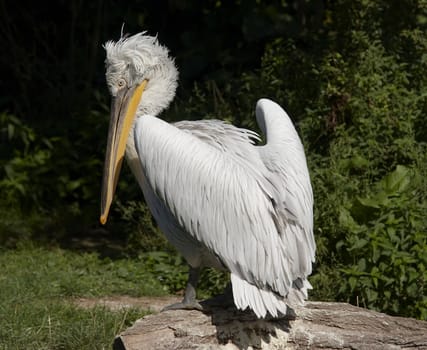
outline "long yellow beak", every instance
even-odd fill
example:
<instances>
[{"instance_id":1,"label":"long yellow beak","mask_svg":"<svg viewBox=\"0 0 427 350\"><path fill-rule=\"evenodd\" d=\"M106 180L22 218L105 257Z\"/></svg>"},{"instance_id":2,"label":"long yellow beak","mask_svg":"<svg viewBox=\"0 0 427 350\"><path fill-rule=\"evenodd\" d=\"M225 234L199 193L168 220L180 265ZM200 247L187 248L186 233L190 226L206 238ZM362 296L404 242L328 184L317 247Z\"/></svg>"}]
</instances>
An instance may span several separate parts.
<instances>
[{"instance_id":1,"label":"long yellow beak","mask_svg":"<svg viewBox=\"0 0 427 350\"><path fill-rule=\"evenodd\" d=\"M118 180L125 152L126 145L131 127L134 121L137 109L143 92L148 80L144 80L141 84L135 87L121 90L112 100L111 117L109 127L106 156L105 160L101 196L101 213L100 220L101 224L105 224L107 220L110 208Z\"/></svg>"}]
</instances>

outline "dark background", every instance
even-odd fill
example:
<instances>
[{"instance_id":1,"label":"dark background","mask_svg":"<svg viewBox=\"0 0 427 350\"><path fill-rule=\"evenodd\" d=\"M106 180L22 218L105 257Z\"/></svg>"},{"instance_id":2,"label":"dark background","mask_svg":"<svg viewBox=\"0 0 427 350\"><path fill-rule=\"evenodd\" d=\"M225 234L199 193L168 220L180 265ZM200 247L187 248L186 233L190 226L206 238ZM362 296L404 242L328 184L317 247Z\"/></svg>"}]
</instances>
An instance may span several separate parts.
<instances>
[{"instance_id":1,"label":"dark background","mask_svg":"<svg viewBox=\"0 0 427 350\"><path fill-rule=\"evenodd\" d=\"M180 69L181 84L186 88L192 87L193 81L215 78L221 82L246 70L258 67L266 44L270 40L281 36L301 39L310 32L310 36L320 31L325 10L323 1L290 1L287 5L281 2L235 1L146 1L129 2L109 1L42 1L38 3L5 1L1 2L1 43L3 48L1 57L2 93L1 108L28 119L44 120L53 114L61 114L65 120L70 115L85 114L93 105L93 89L105 94L102 44L109 40L116 40L120 37L122 25L124 34L145 31L151 35L158 35L159 40L170 49Z\"/></svg>"}]
</instances>

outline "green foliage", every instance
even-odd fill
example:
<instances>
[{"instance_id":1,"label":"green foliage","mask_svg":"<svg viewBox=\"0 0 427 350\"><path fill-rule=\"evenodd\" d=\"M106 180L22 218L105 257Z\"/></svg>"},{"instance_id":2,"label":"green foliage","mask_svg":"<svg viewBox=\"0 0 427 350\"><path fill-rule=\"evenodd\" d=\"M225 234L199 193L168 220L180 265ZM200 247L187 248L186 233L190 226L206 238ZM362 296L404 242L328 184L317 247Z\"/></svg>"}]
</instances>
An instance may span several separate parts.
<instances>
[{"instance_id":1,"label":"green foliage","mask_svg":"<svg viewBox=\"0 0 427 350\"><path fill-rule=\"evenodd\" d=\"M118 199L115 204L116 210L120 217L120 219L124 224L123 230L127 233L127 249L129 253L147 252L163 250L170 252L175 252L173 247L169 245L163 233L158 229L150 212L146 204L142 200L142 194L139 188L135 188L134 191L140 194L139 200L130 199L123 203ZM124 197L124 195L120 193L120 197Z\"/></svg>"},{"instance_id":2,"label":"green foliage","mask_svg":"<svg viewBox=\"0 0 427 350\"><path fill-rule=\"evenodd\" d=\"M159 252L150 252L139 255L139 259L145 262L147 270L152 272L157 277L160 282L170 293L174 293L185 290L186 284L188 277L188 267L185 263L183 258L180 255L163 252L157 251Z\"/></svg>"},{"instance_id":3,"label":"green foliage","mask_svg":"<svg viewBox=\"0 0 427 350\"><path fill-rule=\"evenodd\" d=\"M157 277L161 284L167 289L169 293L184 292L188 278L188 267L182 256L177 254L174 252L164 252L158 251L140 254L138 259L144 261L145 269ZM198 288L198 294L199 298L205 298L219 294L223 292L229 279L227 273L213 269L206 269L202 271Z\"/></svg>"},{"instance_id":4,"label":"green foliage","mask_svg":"<svg viewBox=\"0 0 427 350\"><path fill-rule=\"evenodd\" d=\"M47 192L48 188L37 181L43 181L43 167L51 167L53 146L51 140L43 137L38 137L33 129L24 124L16 117L6 114L0 114L0 137L2 141L0 164L0 191L2 195L0 199L0 211L2 218L0 225L0 243L21 238L28 238L32 227L42 224L38 219L38 215L34 215L31 209L39 203L42 192Z\"/></svg>"},{"instance_id":5,"label":"green foliage","mask_svg":"<svg viewBox=\"0 0 427 350\"><path fill-rule=\"evenodd\" d=\"M16 117L4 113L0 117L0 130L2 139L7 140L6 147L2 148L1 160L1 177L0 186L4 194L3 201L10 203L16 202L23 203L23 198L36 203L40 198L40 191L44 188L41 186L34 186L35 191L31 189L31 185L35 179L38 180L43 176L33 176L35 171L40 171L39 175L43 175L41 169L52 161L52 140L42 137L38 137L33 129L24 124Z\"/></svg>"},{"instance_id":6,"label":"green foliage","mask_svg":"<svg viewBox=\"0 0 427 350\"><path fill-rule=\"evenodd\" d=\"M427 246L427 224L423 218L427 209L426 201L422 202L420 196L420 174L415 171L403 166L398 166L395 170L379 181L367 196L354 198L352 206L348 209L342 207L339 219L340 226L347 229L345 240L337 241L337 250L343 253L342 279L349 282L341 285L339 292L340 297L354 302L358 301L363 306L394 314L417 317L427 319L427 257L425 253Z\"/></svg>"},{"instance_id":7,"label":"green foliage","mask_svg":"<svg viewBox=\"0 0 427 350\"><path fill-rule=\"evenodd\" d=\"M207 268L202 271L199 282L198 287L198 297L204 299L202 298L207 298L215 296L224 293L227 286L230 282L229 273L225 271L222 271L211 268Z\"/></svg>"},{"instance_id":8,"label":"green foliage","mask_svg":"<svg viewBox=\"0 0 427 350\"><path fill-rule=\"evenodd\" d=\"M322 141L321 147L313 147L312 136L308 137L309 158L316 199L316 218L319 264L338 267L342 273L338 280L343 282L333 298L349 301L390 313L426 318L425 284L425 259L420 250L425 249L427 230L423 217L427 203L426 168L426 143L420 141L420 132L417 126L425 123L426 107L426 88L424 75L419 75L424 68L424 63L415 64L401 50L403 45L411 46L411 41L403 42L403 35L399 33L400 46L388 48L390 37L383 41L379 32L369 32L353 30L342 34L351 36L352 46L343 48L332 55L328 54L325 61L316 72L320 81L318 99L307 111L307 116L302 122L301 127L304 134L308 131L313 135L322 135L316 141ZM332 284L337 277L335 273L330 275Z\"/></svg>"},{"instance_id":9,"label":"green foliage","mask_svg":"<svg viewBox=\"0 0 427 350\"><path fill-rule=\"evenodd\" d=\"M47 137L43 136L14 116L7 114L0 115L0 134L3 146L1 150L0 167L0 190L2 194L0 201L0 212L8 212L7 218L0 223L0 242L15 241L20 238L30 237L36 234L42 235L46 229L55 230L58 238L67 233L82 229L83 225L92 222L98 208L97 201L101 180L102 158L101 151L97 154L92 139L99 129L99 125L106 124L105 117L93 111L93 115L85 124L89 129L82 128L74 143L67 138L55 136Z\"/></svg>"}]
</instances>

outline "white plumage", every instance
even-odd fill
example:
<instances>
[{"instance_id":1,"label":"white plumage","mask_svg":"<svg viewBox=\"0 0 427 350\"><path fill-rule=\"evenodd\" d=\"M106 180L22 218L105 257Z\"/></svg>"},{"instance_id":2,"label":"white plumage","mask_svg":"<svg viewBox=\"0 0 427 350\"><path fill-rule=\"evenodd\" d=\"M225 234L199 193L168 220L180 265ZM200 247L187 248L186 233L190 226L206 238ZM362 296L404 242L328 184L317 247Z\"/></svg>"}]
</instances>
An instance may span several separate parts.
<instances>
[{"instance_id":1,"label":"white plumage","mask_svg":"<svg viewBox=\"0 0 427 350\"><path fill-rule=\"evenodd\" d=\"M116 42L108 42L105 47L107 52L107 81L114 100L112 118L104 179L101 220L105 222L112 196L117 179L122 157L116 152L121 122L126 116L130 121L128 131L125 130L126 158L143 191L147 203L160 228L175 247L183 254L190 266L190 277L183 303L175 307L200 307L195 298L198 269L206 265L230 270L234 303L240 309L251 308L259 318L269 313L275 317L286 313L287 306L302 302L307 296L307 288L311 287L306 277L311 273L315 252L313 233L313 197L303 147L290 119L281 107L268 99L260 99L256 106L257 123L266 137L266 144L261 146L255 144L259 139L256 133L227 124L218 120L186 121L170 124L156 117L171 101L176 90L177 72L173 60L169 58L167 49L158 44L157 40L142 33ZM140 98L136 97L136 113L129 112L129 95L143 83L144 90ZM117 163L118 169L112 170L112 165Z\"/></svg>"}]
</instances>

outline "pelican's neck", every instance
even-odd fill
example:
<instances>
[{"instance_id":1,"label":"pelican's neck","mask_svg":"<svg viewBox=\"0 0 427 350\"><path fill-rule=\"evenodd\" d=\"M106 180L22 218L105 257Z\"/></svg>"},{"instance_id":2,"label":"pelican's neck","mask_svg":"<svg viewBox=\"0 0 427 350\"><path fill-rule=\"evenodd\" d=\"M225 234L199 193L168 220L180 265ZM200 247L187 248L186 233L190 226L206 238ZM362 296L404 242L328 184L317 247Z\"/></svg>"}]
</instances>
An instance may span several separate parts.
<instances>
[{"instance_id":1,"label":"pelican's neck","mask_svg":"<svg viewBox=\"0 0 427 350\"><path fill-rule=\"evenodd\" d=\"M131 170L141 186L144 178L143 169L136 150L135 139L135 127L137 118L142 118L146 115L156 116L166 109L174 97L177 86L178 72L173 61L168 57L166 57L145 73L145 78L148 82L144 91L137 111L137 115L129 133L126 148L125 156Z\"/></svg>"},{"instance_id":2,"label":"pelican's neck","mask_svg":"<svg viewBox=\"0 0 427 350\"><path fill-rule=\"evenodd\" d=\"M143 181L143 169L136 150L135 139L135 127L137 118L142 118L146 115L156 116L166 109L174 97L177 86L178 72L173 61L168 58L166 58L148 71L145 76L148 82L142 95L135 120L130 130L126 146L125 158L134 175L142 187L141 181Z\"/></svg>"}]
</instances>

